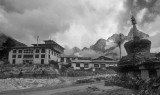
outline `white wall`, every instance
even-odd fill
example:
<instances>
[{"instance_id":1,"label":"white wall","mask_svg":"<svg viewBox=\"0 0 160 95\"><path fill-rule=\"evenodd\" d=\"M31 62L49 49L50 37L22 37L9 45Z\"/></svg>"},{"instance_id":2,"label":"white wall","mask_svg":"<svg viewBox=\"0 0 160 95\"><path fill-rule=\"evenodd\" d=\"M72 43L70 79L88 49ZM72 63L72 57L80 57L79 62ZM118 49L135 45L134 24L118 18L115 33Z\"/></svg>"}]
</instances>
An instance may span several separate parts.
<instances>
[{"instance_id":1,"label":"white wall","mask_svg":"<svg viewBox=\"0 0 160 95\"><path fill-rule=\"evenodd\" d=\"M75 65L78 63L72 63L72 67L76 70L80 69L81 66L82 67L84 67L84 63L80 63L80 66L80 67L75 67L77 66ZM88 64L88 68L83 68L85 69L89 69L93 67L93 64L91 63L86 63Z\"/></svg>"},{"instance_id":2,"label":"white wall","mask_svg":"<svg viewBox=\"0 0 160 95\"><path fill-rule=\"evenodd\" d=\"M47 55L47 58L48 58L48 54L50 54L50 60L58 61L59 63L60 59L59 59L59 56L57 56L57 52L55 56L55 51L54 51L50 49L47 50L47 53L48 53ZM50 53L49 53L49 50L50 50ZM52 52L54 53L52 54Z\"/></svg>"},{"instance_id":3,"label":"white wall","mask_svg":"<svg viewBox=\"0 0 160 95\"><path fill-rule=\"evenodd\" d=\"M35 53L36 49L34 49L33 52L33 58L27 58L29 59L25 58L27 60L33 60L33 63L36 64L41 64L41 58L42 60L41 55L44 54L45 54L44 63L45 64L49 64L49 59L48 57L49 53L49 49L45 49L45 53L41 53L41 48L40 50L39 48L40 52L38 53ZM23 49L21 49L19 50L22 50L22 53L19 53L18 52L19 49L15 49L17 50L17 53L15 53L14 54L16 54L16 58L12 58L13 55L13 51L12 49L9 53L9 57L8 62L9 60L10 64L13 64L12 60L13 62L13 59L17 60L14 62L17 64L23 64L23 59L24 61L23 57L24 53L23 54ZM50 51L50 57L51 59L50 60L54 60L55 61L59 60L59 58L56 54L56 57L53 52L53 56L51 52ZM21 54L22 56L22 58L18 58L18 55ZM36 54L39 55L39 58L35 58L35 56Z\"/></svg>"},{"instance_id":4,"label":"white wall","mask_svg":"<svg viewBox=\"0 0 160 95\"><path fill-rule=\"evenodd\" d=\"M84 67L84 64L88 64L88 68L84 68L84 69L97 68L101 68L99 63L99 67L94 67L94 64L96 63L80 63L80 66L80 67L79 67L76 67L76 64L78 63L72 63L72 66L75 70L80 69L81 66L82 67ZM105 66L106 67L112 66L109 64L105 64L104 62ZM96 64L98 64L97 62ZM113 66L115 66L114 64Z\"/></svg>"}]
</instances>

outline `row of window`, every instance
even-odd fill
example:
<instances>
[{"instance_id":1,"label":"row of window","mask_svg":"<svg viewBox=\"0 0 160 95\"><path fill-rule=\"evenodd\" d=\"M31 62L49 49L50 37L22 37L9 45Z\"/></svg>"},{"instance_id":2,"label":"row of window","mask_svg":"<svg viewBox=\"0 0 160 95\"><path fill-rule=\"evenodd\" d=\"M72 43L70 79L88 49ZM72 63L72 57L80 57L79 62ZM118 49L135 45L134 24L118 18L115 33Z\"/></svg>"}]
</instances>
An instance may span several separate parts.
<instances>
[{"instance_id":1,"label":"row of window","mask_svg":"<svg viewBox=\"0 0 160 95\"><path fill-rule=\"evenodd\" d=\"M23 53L32 54L34 51L31 49L25 49L24 52L22 50L13 50L13 53L18 53L16 52L21 53L23 52ZM61 55L53 51L49 50L49 55L50 53L55 56L59 56ZM44 53L45 53L45 49L41 49L41 52L38 48L37 50L36 48L35 53L41 53L39 52Z\"/></svg>"},{"instance_id":2,"label":"row of window","mask_svg":"<svg viewBox=\"0 0 160 95\"><path fill-rule=\"evenodd\" d=\"M105 64L94 64L94 67L98 68L101 67L101 68L106 67ZM88 68L89 66L89 64L84 64L84 68ZM78 63L77 62L76 67L80 67L80 63Z\"/></svg>"},{"instance_id":3,"label":"row of window","mask_svg":"<svg viewBox=\"0 0 160 95\"><path fill-rule=\"evenodd\" d=\"M23 60L23 64L29 64L27 63L32 64L33 64L33 60ZM12 62L12 64L16 64L16 59L13 59ZM44 59L41 59L41 64L44 64Z\"/></svg>"},{"instance_id":4,"label":"row of window","mask_svg":"<svg viewBox=\"0 0 160 95\"><path fill-rule=\"evenodd\" d=\"M33 58L33 55L23 55L23 58ZM37 55L36 53L35 58L40 58L40 55L38 53ZM41 57L41 58L45 58L45 54L41 54ZM18 58L22 58L22 55L18 55ZM12 58L16 58L16 55L13 55Z\"/></svg>"},{"instance_id":5,"label":"row of window","mask_svg":"<svg viewBox=\"0 0 160 95\"><path fill-rule=\"evenodd\" d=\"M32 49L25 49L23 53L33 53L35 51ZM13 53L18 53L16 52L21 53L22 53L22 50L13 50ZM38 48L37 50L36 48L35 53L40 53L40 50ZM41 54L42 53L45 53L45 49L41 49Z\"/></svg>"},{"instance_id":6,"label":"row of window","mask_svg":"<svg viewBox=\"0 0 160 95\"><path fill-rule=\"evenodd\" d=\"M71 60L75 60L75 58L67 58L66 57L66 62L71 62ZM64 62L64 60L65 58L61 58L60 61L60 62Z\"/></svg>"},{"instance_id":7,"label":"row of window","mask_svg":"<svg viewBox=\"0 0 160 95\"><path fill-rule=\"evenodd\" d=\"M51 54L55 56L61 56L59 54L53 51L49 50L49 54Z\"/></svg>"}]
</instances>

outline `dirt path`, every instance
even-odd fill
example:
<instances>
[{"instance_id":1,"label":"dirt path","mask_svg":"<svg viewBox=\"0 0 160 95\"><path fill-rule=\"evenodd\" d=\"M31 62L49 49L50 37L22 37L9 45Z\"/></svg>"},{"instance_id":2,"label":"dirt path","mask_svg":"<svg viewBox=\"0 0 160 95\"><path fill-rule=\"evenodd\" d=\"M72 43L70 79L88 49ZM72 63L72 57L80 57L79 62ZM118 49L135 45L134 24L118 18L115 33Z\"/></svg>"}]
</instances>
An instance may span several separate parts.
<instances>
[{"instance_id":1,"label":"dirt path","mask_svg":"<svg viewBox=\"0 0 160 95\"><path fill-rule=\"evenodd\" d=\"M119 89L120 87L105 86L104 87L104 83L95 83L93 84L85 84L80 86L68 87L56 89L51 90L47 90L39 91L40 90L32 91L30 93L30 91L23 93L18 91L15 93L16 92L12 93L2 93L2 95L56 95L54 94L58 95L56 94L59 93L63 93L64 94L66 92L76 91L80 91L81 90L82 91L86 89L87 87L91 86L95 86L101 89L102 90L108 90ZM59 95L61 95L61 94L57 94Z\"/></svg>"}]
</instances>

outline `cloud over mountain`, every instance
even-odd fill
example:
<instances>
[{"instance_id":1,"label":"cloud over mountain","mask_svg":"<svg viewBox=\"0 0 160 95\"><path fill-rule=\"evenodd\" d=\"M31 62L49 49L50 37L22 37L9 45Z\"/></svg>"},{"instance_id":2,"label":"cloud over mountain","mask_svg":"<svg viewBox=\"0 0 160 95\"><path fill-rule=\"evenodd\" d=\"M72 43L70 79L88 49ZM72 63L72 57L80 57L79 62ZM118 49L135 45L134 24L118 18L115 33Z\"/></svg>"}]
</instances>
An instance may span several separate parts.
<instances>
[{"instance_id":1,"label":"cloud over mountain","mask_svg":"<svg viewBox=\"0 0 160 95\"><path fill-rule=\"evenodd\" d=\"M138 27L144 32L150 35L152 39L151 40L153 44L151 48L156 48L156 51L160 46L160 45L154 47L156 43L155 39L156 41L160 38L154 39L160 32L159 23L160 25L160 15L159 17L160 9L160 0L0 0L0 31L14 38L23 42L24 43L29 45L36 42L36 38L39 34L39 41L42 42L42 40L50 39L54 39L59 43L64 46L69 46L67 47L72 48L75 46L80 47L78 48L88 47L94 44L97 40L101 38L106 39L115 33L119 33L128 34L131 26L130 21L131 14L137 18Z\"/></svg>"}]
</instances>

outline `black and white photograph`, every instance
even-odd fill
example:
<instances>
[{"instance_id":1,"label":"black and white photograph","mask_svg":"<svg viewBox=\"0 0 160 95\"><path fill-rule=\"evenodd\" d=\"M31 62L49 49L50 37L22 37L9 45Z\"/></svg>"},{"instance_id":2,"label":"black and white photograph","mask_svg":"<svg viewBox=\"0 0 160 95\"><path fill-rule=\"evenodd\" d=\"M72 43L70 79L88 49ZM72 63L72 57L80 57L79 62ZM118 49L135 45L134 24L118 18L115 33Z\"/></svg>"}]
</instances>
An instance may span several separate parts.
<instances>
[{"instance_id":1,"label":"black and white photograph","mask_svg":"<svg viewBox=\"0 0 160 95\"><path fill-rule=\"evenodd\" d=\"M160 0L0 0L0 95L160 95Z\"/></svg>"}]
</instances>

